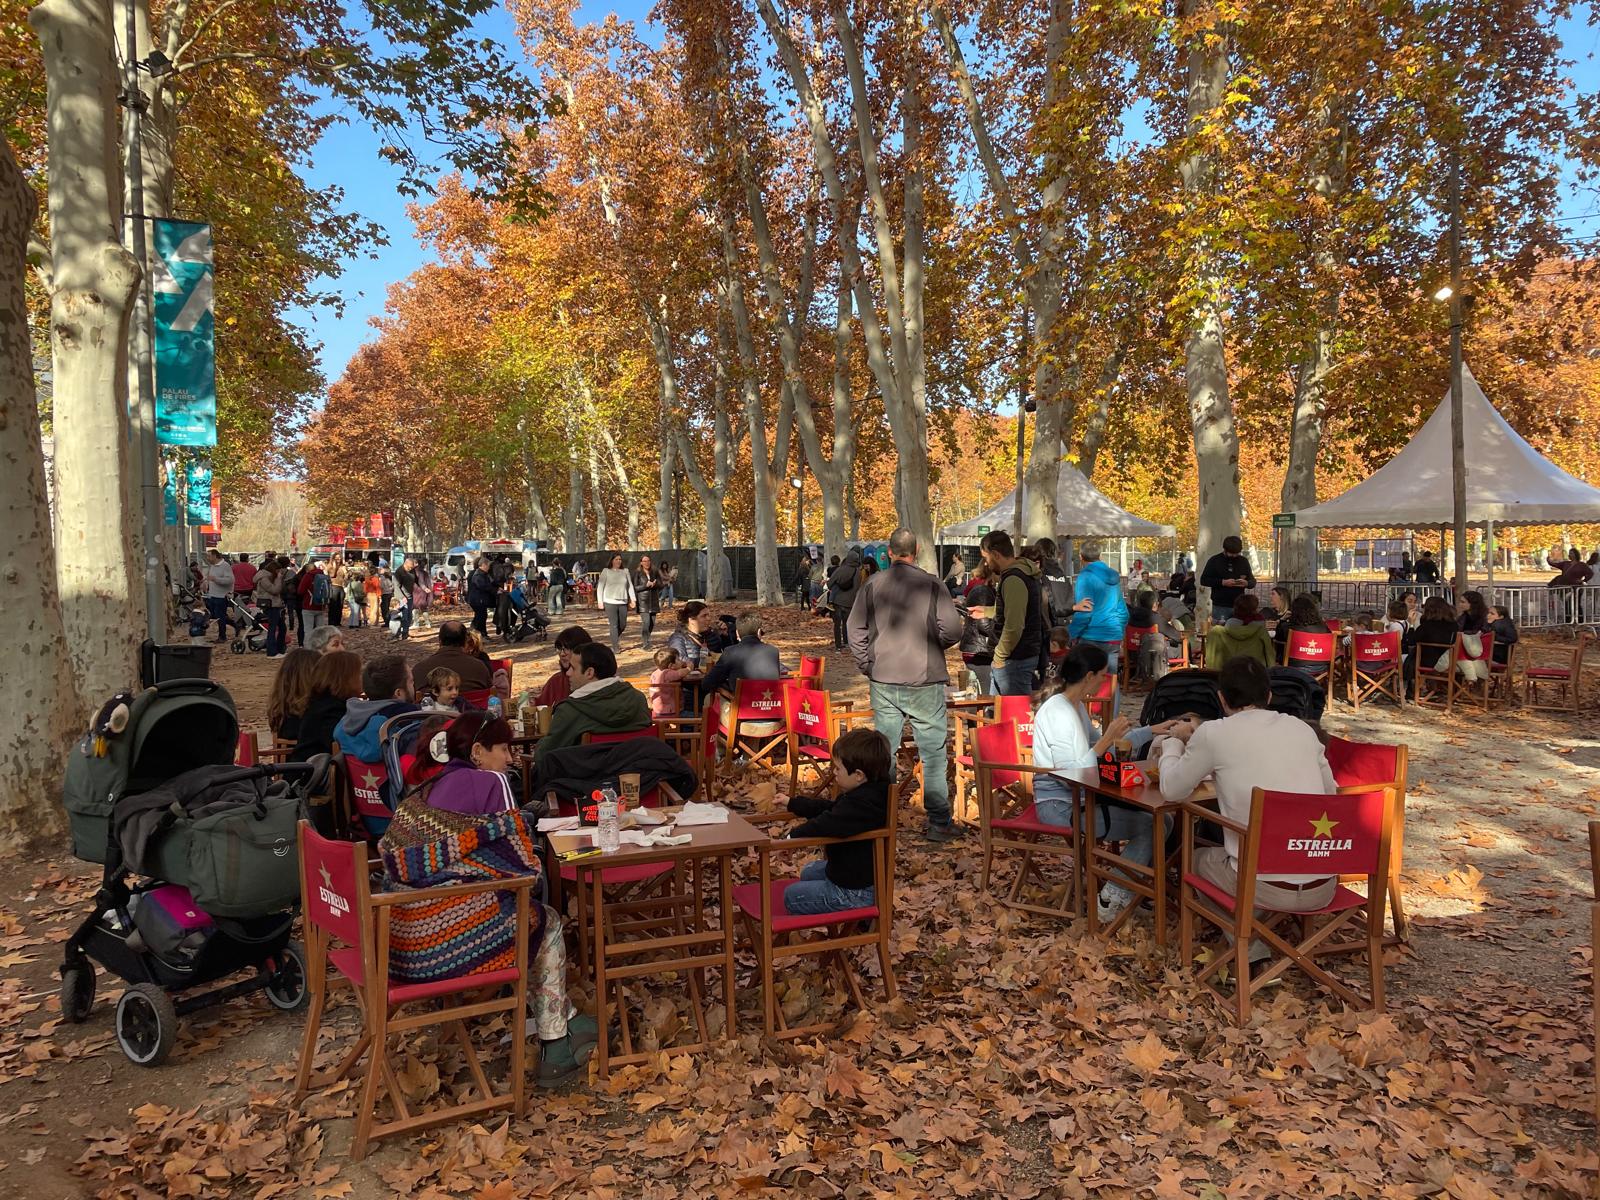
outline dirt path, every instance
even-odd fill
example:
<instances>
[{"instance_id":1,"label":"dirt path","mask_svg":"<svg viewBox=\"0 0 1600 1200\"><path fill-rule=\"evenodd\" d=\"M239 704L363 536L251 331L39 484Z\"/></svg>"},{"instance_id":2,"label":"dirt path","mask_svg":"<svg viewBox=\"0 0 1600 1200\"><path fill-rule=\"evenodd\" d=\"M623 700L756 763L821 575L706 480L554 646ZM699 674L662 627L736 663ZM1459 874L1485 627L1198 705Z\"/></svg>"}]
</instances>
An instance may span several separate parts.
<instances>
[{"instance_id":1,"label":"dirt path","mask_svg":"<svg viewBox=\"0 0 1600 1200\"><path fill-rule=\"evenodd\" d=\"M1340 1196L1573 1197L1597 1195L1590 1014L1586 821L1600 815L1600 746L1593 715L1458 717L1336 707L1325 722L1331 733L1406 741L1412 754L1405 871L1414 942L1391 953L1387 1015L1336 1012L1302 982L1284 987L1249 1030L1232 1030L1153 953L1146 924L1132 942L1108 946L1072 928L1022 921L975 892L979 857L974 842L930 852L913 836L902 839L896 934L901 997L833 1040L774 1047L761 1043L756 990L742 994L742 1038L713 1054L618 1073L607 1086L534 1097L522 1122L456 1126L382 1147L361 1164L348 1163L350 1091L313 1096L303 1116L292 1113L286 1092L302 1024L252 998L188 1018L170 1065L148 1072L128 1064L110 1038L117 981L101 973L99 1002L84 1026L61 1024L53 987L59 952L95 876L74 860L6 864L0 894L0 1197L87 1196L713 1196L782 1189L805 1195L1196 1197ZM217 661L247 723L260 721L272 665L257 655ZM827 645L830 628L787 611L769 617L769 634L787 657ZM518 688L553 670L547 643L513 649ZM828 997L821 979L799 972L786 981L791 1004ZM865 695L859 679L830 651L827 678L836 692ZM346 1007L321 1050L326 1061L344 1044L354 1013ZM426 1043L412 1055L422 1093L437 1049ZM370 655L384 643L373 631L352 634L351 648ZM636 645L622 657L624 674L647 665ZM410 658L429 652L420 639L402 648Z\"/></svg>"}]
</instances>

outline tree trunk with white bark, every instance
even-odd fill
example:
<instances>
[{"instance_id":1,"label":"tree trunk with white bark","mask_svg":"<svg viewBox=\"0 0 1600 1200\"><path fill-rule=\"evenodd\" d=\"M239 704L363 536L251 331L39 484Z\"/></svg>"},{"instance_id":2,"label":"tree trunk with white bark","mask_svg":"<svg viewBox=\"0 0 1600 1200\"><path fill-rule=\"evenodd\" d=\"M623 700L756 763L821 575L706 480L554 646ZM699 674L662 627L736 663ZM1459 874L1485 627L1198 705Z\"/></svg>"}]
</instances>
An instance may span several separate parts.
<instances>
[{"instance_id":1,"label":"tree trunk with white bark","mask_svg":"<svg viewBox=\"0 0 1600 1200\"><path fill-rule=\"evenodd\" d=\"M118 239L120 200L111 6L107 0L43 0L28 18L41 42L48 89L49 203L52 266L51 327L57 528L57 577L64 626L83 703L89 707L136 684L145 610L143 579L130 555L136 529L130 513L127 364L129 322L140 273Z\"/></svg>"},{"instance_id":2,"label":"tree trunk with white bark","mask_svg":"<svg viewBox=\"0 0 1600 1200\"><path fill-rule=\"evenodd\" d=\"M674 423L672 430L679 460L683 465L685 476L703 507L705 528L706 560L705 598L716 602L728 593L730 581L724 566L724 527L722 506L729 478L733 439L728 411L728 387L727 363L730 354L725 320L717 320L713 386L712 477L708 480L699 465L698 459L683 427Z\"/></svg>"},{"instance_id":3,"label":"tree trunk with white bark","mask_svg":"<svg viewBox=\"0 0 1600 1200\"><path fill-rule=\"evenodd\" d=\"M0 578L8 598L7 710L0 720L0 846L13 852L58 839L65 828L64 811L57 802L70 743L79 731L80 702L75 689L52 562L54 555L34 382L30 321L25 296L26 253L37 199L0 132L0 489L4 516L0 523Z\"/></svg>"},{"instance_id":4,"label":"tree trunk with white bark","mask_svg":"<svg viewBox=\"0 0 1600 1200\"><path fill-rule=\"evenodd\" d=\"M1239 475L1237 431L1229 388L1223 318L1224 282L1213 252L1205 248L1198 266L1197 295L1185 344L1185 373L1198 475L1197 563L1202 564L1219 551L1224 537L1242 534L1242 504ZM1195 32L1187 49L1186 105L1189 137L1200 139L1202 127L1223 104L1229 75L1231 31L1212 8L1217 25ZM1181 174L1187 204L1204 207L1215 188L1216 156L1207 145L1197 145L1182 163ZM1212 0L1184 0L1186 17L1212 7ZM1199 616L1209 616L1209 592L1201 591Z\"/></svg>"}]
</instances>

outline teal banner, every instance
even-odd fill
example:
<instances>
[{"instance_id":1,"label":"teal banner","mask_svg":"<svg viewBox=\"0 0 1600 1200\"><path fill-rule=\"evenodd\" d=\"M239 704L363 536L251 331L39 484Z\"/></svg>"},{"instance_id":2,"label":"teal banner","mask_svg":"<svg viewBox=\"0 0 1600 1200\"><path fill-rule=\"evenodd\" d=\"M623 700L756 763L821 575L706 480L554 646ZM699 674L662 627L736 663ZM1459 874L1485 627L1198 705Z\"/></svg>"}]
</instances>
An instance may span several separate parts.
<instances>
[{"instance_id":1,"label":"teal banner","mask_svg":"<svg viewBox=\"0 0 1600 1200\"><path fill-rule=\"evenodd\" d=\"M213 515L212 496L212 470L208 464L195 462L188 464L185 470L186 478L186 524L198 527L210 524Z\"/></svg>"},{"instance_id":2,"label":"teal banner","mask_svg":"<svg viewBox=\"0 0 1600 1200\"><path fill-rule=\"evenodd\" d=\"M152 222L152 274L157 436L162 444L197 447L216 446L216 408L213 297L213 253L210 227L204 224L159 219Z\"/></svg>"},{"instance_id":3,"label":"teal banner","mask_svg":"<svg viewBox=\"0 0 1600 1200\"><path fill-rule=\"evenodd\" d=\"M168 462L164 467L165 481L163 487L164 524L170 526L178 525L178 468L176 464Z\"/></svg>"}]
</instances>

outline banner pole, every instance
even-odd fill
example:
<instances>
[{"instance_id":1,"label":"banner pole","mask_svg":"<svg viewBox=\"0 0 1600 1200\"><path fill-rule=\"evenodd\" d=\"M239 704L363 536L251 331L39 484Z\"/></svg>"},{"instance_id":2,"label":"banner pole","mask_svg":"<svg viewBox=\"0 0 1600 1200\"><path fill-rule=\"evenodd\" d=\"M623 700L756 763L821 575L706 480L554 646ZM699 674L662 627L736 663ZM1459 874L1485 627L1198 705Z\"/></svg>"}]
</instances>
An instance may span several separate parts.
<instances>
[{"instance_id":1,"label":"banner pole","mask_svg":"<svg viewBox=\"0 0 1600 1200\"><path fill-rule=\"evenodd\" d=\"M142 151L142 120L147 104L138 80L136 4L128 3L124 47L124 94L122 98L126 116L125 155L131 212L130 231L131 251L140 269L140 281L134 304L134 320L144 322L144 339L129 337L129 349L137 358L138 397L132 407L137 444L143 536L138 544L141 552L146 595L148 637L159 645L167 640L166 596L162 570L163 513L157 439L153 371L150 349L153 345L151 276L145 223Z\"/></svg>"}]
</instances>

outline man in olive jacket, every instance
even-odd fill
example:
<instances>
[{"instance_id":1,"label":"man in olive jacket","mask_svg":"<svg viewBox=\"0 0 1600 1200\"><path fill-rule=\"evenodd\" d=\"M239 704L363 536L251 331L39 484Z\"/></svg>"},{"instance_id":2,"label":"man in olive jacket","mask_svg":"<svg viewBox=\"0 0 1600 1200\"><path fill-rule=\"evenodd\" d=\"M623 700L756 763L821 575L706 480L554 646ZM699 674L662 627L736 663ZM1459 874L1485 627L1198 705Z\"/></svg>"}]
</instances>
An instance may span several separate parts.
<instances>
[{"instance_id":1,"label":"man in olive jacket","mask_svg":"<svg viewBox=\"0 0 1600 1200\"><path fill-rule=\"evenodd\" d=\"M911 725L923 768L924 806L927 816L926 839L937 842L953 841L961 832L953 823L947 783L948 743L945 691L949 681L945 652L960 641L963 623L949 593L938 578L916 566L917 539L909 529L896 529L887 543L891 566L868 579L848 618L848 642L857 667L869 678L871 703L877 730L898 747L905 723Z\"/></svg>"},{"instance_id":2,"label":"man in olive jacket","mask_svg":"<svg viewBox=\"0 0 1600 1200\"><path fill-rule=\"evenodd\" d=\"M568 673L573 689L570 695L552 709L549 731L536 745L535 762L542 762L549 752L579 744L584 733L622 732L647 728L653 723L648 701L643 694L616 675L617 667L615 655L604 645L592 642L582 646L571 659Z\"/></svg>"}]
</instances>

